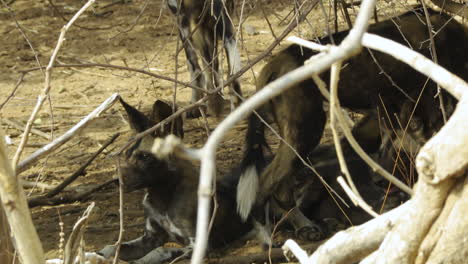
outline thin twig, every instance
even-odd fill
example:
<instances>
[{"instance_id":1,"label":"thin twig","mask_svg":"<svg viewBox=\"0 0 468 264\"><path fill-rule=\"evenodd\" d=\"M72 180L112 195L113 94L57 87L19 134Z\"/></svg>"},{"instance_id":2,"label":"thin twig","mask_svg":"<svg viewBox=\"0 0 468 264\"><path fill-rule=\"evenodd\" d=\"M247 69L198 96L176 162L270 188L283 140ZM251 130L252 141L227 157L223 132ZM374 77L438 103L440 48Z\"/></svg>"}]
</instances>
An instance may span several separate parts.
<instances>
[{"instance_id":1,"label":"thin twig","mask_svg":"<svg viewBox=\"0 0 468 264\"><path fill-rule=\"evenodd\" d=\"M26 144L28 140L30 131L32 127L34 121L42 105L47 98L51 87L50 84L51 70L54 66L55 60L62 45L65 39L65 35L67 31L71 26L85 10L95 2L95 0L89 0L74 16L70 21L70 22L63 27L56 46L51 57L48 65L46 69L45 76L44 87L41 93L38 97L37 103L26 125L21 141L15 154L12 160L12 164L16 171L19 160Z\"/></svg>"},{"instance_id":2,"label":"thin twig","mask_svg":"<svg viewBox=\"0 0 468 264\"><path fill-rule=\"evenodd\" d=\"M11 120L7 118L5 118L1 120L1 121L6 124L22 131L24 130L24 125L18 123L18 122ZM42 137L48 140L52 139L51 138L51 136L37 129L33 128L31 129L31 133Z\"/></svg>"},{"instance_id":3,"label":"thin twig","mask_svg":"<svg viewBox=\"0 0 468 264\"><path fill-rule=\"evenodd\" d=\"M174 82L183 86L198 90L205 93L209 93L204 89L196 86L189 83L182 82L166 76L156 74L140 69L123 66L117 65L108 64L94 63L84 63L80 64L58 64L53 67L57 68L64 67L66 68L71 67L94 67L109 68L122 70L131 71L147 75L156 78L172 82ZM25 73L41 69L42 68L36 67L34 68L25 69L18 72Z\"/></svg>"},{"instance_id":4,"label":"thin twig","mask_svg":"<svg viewBox=\"0 0 468 264\"><path fill-rule=\"evenodd\" d=\"M374 217L378 217L380 215L373 211L372 207L367 204L361 197L356 196L356 195L347 184L343 177L339 176L337 179L338 182L350 199L353 201L365 211L369 214Z\"/></svg>"},{"instance_id":5,"label":"thin twig","mask_svg":"<svg viewBox=\"0 0 468 264\"><path fill-rule=\"evenodd\" d=\"M91 121L98 117L101 113L105 111L114 104L117 99L119 98L119 94L114 94L104 101L99 107L94 110L74 126L66 132L64 134L42 148L38 150L23 160L18 164L16 169L16 173L19 174L27 169L31 166L38 160L48 154L52 152L65 143L69 140L80 131Z\"/></svg>"},{"instance_id":6,"label":"thin twig","mask_svg":"<svg viewBox=\"0 0 468 264\"><path fill-rule=\"evenodd\" d=\"M330 124L333 136L334 143L337 156L340 167L347 180L356 196L362 199L352 179L344 158L340 140L336 127L336 111L342 112L339 106L337 91L337 87L339 78L339 74L341 70L342 60L333 64L331 69L330 76L331 74L330 81ZM351 199L356 206L357 202L353 199ZM347 124L341 124L341 126L345 126Z\"/></svg>"},{"instance_id":7,"label":"thin twig","mask_svg":"<svg viewBox=\"0 0 468 264\"><path fill-rule=\"evenodd\" d=\"M17 82L11 92L7 97L4 102L0 105L0 112L4 106L8 103L11 98L13 98L17 90L20 86L22 83L24 79L25 73L21 73L21 74Z\"/></svg>"},{"instance_id":8,"label":"thin twig","mask_svg":"<svg viewBox=\"0 0 468 264\"><path fill-rule=\"evenodd\" d=\"M40 61L38 57L38 53L37 52L24 31L18 21L15 16L16 16L14 12L8 5L8 3L5 3L4 0L0 0L8 11L10 15L10 16L14 21L17 28L23 37L26 41L34 55L36 62L39 66L42 66ZM42 72L43 74L45 73L43 72Z\"/></svg>"},{"instance_id":9,"label":"thin twig","mask_svg":"<svg viewBox=\"0 0 468 264\"><path fill-rule=\"evenodd\" d=\"M28 204L29 208L33 208L39 206L43 206L45 205L52 206L70 203L73 203L79 201L83 201L87 199L91 195L96 193L109 185L117 183L117 179L111 179L103 183L97 185L86 191L75 191L61 195L55 196L50 198L44 197L39 197L42 199L36 199L28 200Z\"/></svg>"},{"instance_id":10,"label":"thin twig","mask_svg":"<svg viewBox=\"0 0 468 264\"><path fill-rule=\"evenodd\" d=\"M80 176L85 174L86 172L85 173L86 168L90 165L105 148L114 142L116 138L121 134L117 133L116 133L95 152L81 167L70 176L52 190L48 192L48 193L44 196L49 198L54 196L60 192L79 177Z\"/></svg>"}]
</instances>

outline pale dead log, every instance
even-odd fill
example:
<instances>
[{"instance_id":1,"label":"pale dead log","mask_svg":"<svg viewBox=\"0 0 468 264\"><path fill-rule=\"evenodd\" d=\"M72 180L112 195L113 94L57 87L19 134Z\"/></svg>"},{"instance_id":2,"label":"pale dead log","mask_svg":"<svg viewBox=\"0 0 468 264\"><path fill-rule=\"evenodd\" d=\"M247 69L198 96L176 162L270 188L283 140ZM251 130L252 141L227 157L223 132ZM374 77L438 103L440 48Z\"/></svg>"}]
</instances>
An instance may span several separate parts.
<instances>
[{"instance_id":1,"label":"pale dead log","mask_svg":"<svg viewBox=\"0 0 468 264\"><path fill-rule=\"evenodd\" d=\"M18 181L15 173L8 158L6 146L4 140L4 133L0 126L0 195L3 207L5 211L14 238L17 251L21 259L24 264L43 264L45 259L41 243L34 227L28 206L25 194L21 185Z\"/></svg>"},{"instance_id":2,"label":"pale dead log","mask_svg":"<svg viewBox=\"0 0 468 264\"><path fill-rule=\"evenodd\" d=\"M454 183L454 180L449 179L437 185L429 184L420 178L414 188L414 194L410 201L411 207L405 214L401 215L393 229L388 233L386 238L380 246L375 263L413 263L415 259L418 250L423 239L424 239L435 220L439 215L445 202L447 195Z\"/></svg>"},{"instance_id":3,"label":"pale dead log","mask_svg":"<svg viewBox=\"0 0 468 264\"><path fill-rule=\"evenodd\" d=\"M35 152L25 159L18 164L17 168L16 173L19 174L27 169L31 166L38 160L49 154L64 144L83 129L88 123L98 117L101 113L105 111L114 104L119 97L120 96L116 93L107 99L98 107L83 119L70 129L61 136L57 138L53 141Z\"/></svg>"},{"instance_id":4,"label":"pale dead log","mask_svg":"<svg viewBox=\"0 0 468 264\"><path fill-rule=\"evenodd\" d=\"M468 258L468 245L467 247L468 239L468 175L464 175L464 179L460 179L458 183L461 186L462 192L459 198L456 202L447 220L443 229L443 232L435 247L431 253L426 264L447 263L466 263Z\"/></svg>"},{"instance_id":5,"label":"pale dead log","mask_svg":"<svg viewBox=\"0 0 468 264\"><path fill-rule=\"evenodd\" d=\"M437 184L449 177L457 176L464 173L468 168L468 123L467 119L468 107L468 90L466 90L466 95L461 98L452 116L446 124L437 135L432 138L424 145L416 159L416 166L420 175L423 173L426 180L433 184Z\"/></svg>"},{"instance_id":6,"label":"pale dead log","mask_svg":"<svg viewBox=\"0 0 468 264\"><path fill-rule=\"evenodd\" d=\"M338 264L351 263L358 261L371 253L377 249L385 237L401 216L406 214L411 206L411 202L410 201L359 226L350 227L346 230L341 231L336 234L314 252L310 257L309 263L334 263Z\"/></svg>"},{"instance_id":7,"label":"pale dead log","mask_svg":"<svg viewBox=\"0 0 468 264\"><path fill-rule=\"evenodd\" d=\"M415 195L410 199L414 202L414 206L407 214L403 215L399 222L382 244L379 250L380 254L377 263L384 260L390 263L413 263L423 240L427 235L430 228L441 212L449 192L456 180L456 176L464 175L464 173L468 167L468 151L466 147L468 144L468 122L466 122L466 113L468 113L468 95L464 95L460 100L452 116L445 125L421 150L416 159L416 166L419 176L419 180L415 186Z\"/></svg>"},{"instance_id":8,"label":"pale dead log","mask_svg":"<svg viewBox=\"0 0 468 264\"><path fill-rule=\"evenodd\" d=\"M419 249L419 251L414 264L422 264L426 262L428 257L430 253L438 242L443 232L446 227L446 223L449 216L455 204L460 197L463 188L463 184L456 183L455 186L450 193L447 198L443 209L439 216L434 223L424 239Z\"/></svg>"}]
</instances>

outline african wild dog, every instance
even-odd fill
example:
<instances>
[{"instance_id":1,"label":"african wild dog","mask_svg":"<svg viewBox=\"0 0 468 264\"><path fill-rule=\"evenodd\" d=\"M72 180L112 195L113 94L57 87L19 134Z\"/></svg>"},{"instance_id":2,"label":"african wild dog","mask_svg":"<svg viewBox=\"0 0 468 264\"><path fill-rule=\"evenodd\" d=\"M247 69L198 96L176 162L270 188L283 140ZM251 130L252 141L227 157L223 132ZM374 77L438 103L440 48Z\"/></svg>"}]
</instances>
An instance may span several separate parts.
<instances>
[{"instance_id":1,"label":"african wild dog","mask_svg":"<svg viewBox=\"0 0 468 264\"><path fill-rule=\"evenodd\" d=\"M187 65L192 80L196 86L212 91L219 86L219 81L222 77L222 71L219 73L218 50L217 43L219 39L223 42L227 56L229 69L228 75L230 76L236 73L240 70L240 57L236 42L234 29L230 14L232 14L234 6L234 0L167 0L168 7L176 17L180 35L187 59ZM208 108L214 115L219 116L222 110L223 100L220 94L214 94L208 101ZM231 104L231 108L240 102L238 98L234 93L241 95L240 81L236 80L232 84L230 90ZM202 95L200 91L192 90L192 103L200 99ZM198 108L188 114L193 117L199 115ZM203 70L198 61L198 56L200 56Z\"/></svg>"},{"instance_id":2,"label":"african wild dog","mask_svg":"<svg viewBox=\"0 0 468 264\"><path fill-rule=\"evenodd\" d=\"M295 189L300 189L300 198L295 201L307 217L320 223L327 236L337 229L329 223L339 223L343 226L361 224L371 219L370 215L359 207L354 206L337 181L336 177L342 173L336 155L334 143L320 144L305 157L315 168L319 174L333 190L332 192L326 188L312 172L309 168L301 169L296 176L296 184ZM378 213L381 209L385 211L394 207L400 203L408 198L399 192L388 193L385 186L381 187L376 184L381 180L375 173L355 152L346 139L342 137L341 144L346 163L356 187L363 198ZM382 142L379 120L373 115L364 116L353 128L352 133L357 141L372 158L378 161L392 159L393 151L382 151L382 146L386 146L389 142ZM387 137L384 132L383 137Z\"/></svg>"},{"instance_id":3,"label":"african wild dog","mask_svg":"<svg viewBox=\"0 0 468 264\"><path fill-rule=\"evenodd\" d=\"M255 115L250 115L247 139L247 147L242 163L243 173L238 186L238 211L243 218L247 218L253 206L258 213L267 200L274 200L286 210L294 206L291 188L293 180L300 166L300 162L295 153L288 145L292 146L302 157L317 146L322 136L326 120L326 116L322 106L324 100L312 80L306 80L274 98L259 111L263 113L270 113L278 126L280 134L288 144L281 142L273 160L259 175L258 164L263 162L258 157L259 145L264 139L264 126ZM339 98L342 106L355 110L373 110L378 109L379 117L384 118L389 127L393 129L401 128L398 118L404 105L411 105L411 109L416 108L413 115L421 126L417 129L423 141L431 137L433 133L439 129L443 123L437 100L435 84L406 64L398 62L388 55L364 49L361 53L346 61L341 72L340 81ZM431 12L430 19L436 33L434 39L440 65L462 78L468 81L468 68L466 64L468 60L468 35L466 29L447 15ZM368 32L382 36L411 47L426 57L430 57L427 26L421 22L425 20L422 13L415 10L389 20L370 25ZM305 60L318 53L296 45L292 45L277 54L265 65L257 79L257 89L260 89L270 82L303 65ZM335 42L340 43L349 32L343 31L332 35ZM442 91L445 102L448 106L455 101L452 97ZM321 75L325 82L329 82L329 70ZM319 39L322 44L330 44L329 37L324 37ZM407 120L400 124L405 128ZM386 75L382 74L381 66Z\"/></svg>"},{"instance_id":4,"label":"african wild dog","mask_svg":"<svg viewBox=\"0 0 468 264\"><path fill-rule=\"evenodd\" d=\"M162 248L165 242L176 242L191 247L195 237L199 169L197 165L170 150L159 150L153 146L162 140L155 137L168 135L170 126L166 126L163 132L149 135L140 140L126 153L127 157L121 168L124 190L128 192L140 189L147 188L143 203L146 223L144 235L134 240L122 243L120 251L120 259L127 261L144 264L159 263L186 252L188 248ZM244 223L236 213L235 192L237 180L240 174L221 179L217 184L216 197L219 206L210 235L210 248L223 246L232 241L241 237L253 228L250 223ZM149 117L122 101L130 122L131 127L137 132L142 132L173 113L163 110L171 107L159 101L154 104L152 112ZM114 245L108 245L98 253L108 258L114 255L116 249ZM176 130L178 135L183 135L181 131ZM181 123L175 127L182 128Z\"/></svg>"}]
</instances>

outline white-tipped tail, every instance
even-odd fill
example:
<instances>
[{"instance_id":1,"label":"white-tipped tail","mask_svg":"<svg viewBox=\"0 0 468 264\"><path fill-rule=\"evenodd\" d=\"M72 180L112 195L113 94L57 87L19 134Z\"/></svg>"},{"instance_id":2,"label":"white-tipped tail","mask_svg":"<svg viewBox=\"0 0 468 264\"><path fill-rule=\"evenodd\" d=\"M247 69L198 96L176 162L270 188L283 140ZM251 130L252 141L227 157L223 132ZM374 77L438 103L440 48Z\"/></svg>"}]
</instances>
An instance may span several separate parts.
<instances>
[{"instance_id":1,"label":"white-tipped tail","mask_svg":"<svg viewBox=\"0 0 468 264\"><path fill-rule=\"evenodd\" d=\"M252 207L255 202L256 196L258 189L258 177L256 167L253 165L247 168L241 176L237 188L237 210L241 218L244 222L248 217L252 208Z\"/></svg>"}]
</instances>

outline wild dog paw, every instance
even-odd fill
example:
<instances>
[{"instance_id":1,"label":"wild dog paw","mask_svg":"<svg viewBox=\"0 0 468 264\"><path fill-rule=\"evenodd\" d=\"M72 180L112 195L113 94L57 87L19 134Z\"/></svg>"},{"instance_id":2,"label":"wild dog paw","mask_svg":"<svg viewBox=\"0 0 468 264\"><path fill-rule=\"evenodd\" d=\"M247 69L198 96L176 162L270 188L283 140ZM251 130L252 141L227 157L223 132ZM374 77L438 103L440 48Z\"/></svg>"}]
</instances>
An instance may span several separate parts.
<instances>
[{"instance_id":1,"label":"wild dog paw","mask_svg":"<svg viewBox=\"0 0 468 264\"><path fill-rule=\"evenodd\" d=\"M107 245L105 247L96 253L102 256L107 259L111 258L111 257L115 256L116 248L116 246L112 245Z\"/></svg>"},{"instance_id":2,"label":"wild dog paw","mask_svg":"<svg viewBox=\"0 0 468 264\"><path fill-rule=\"evenodd\" d=\"M324 238L324 233L322 229L319 225L314 224L314 225L302 227L295 231L296 237L297 237L302 240L312 241L316 241L320 240Z\"/></svg>"}]
</instances>

